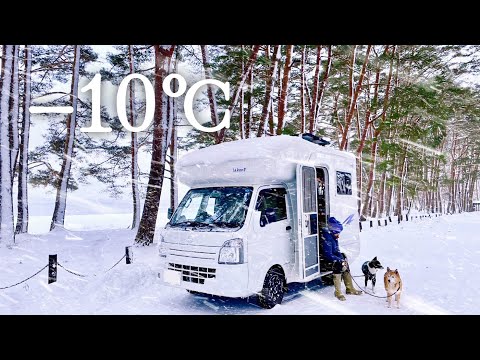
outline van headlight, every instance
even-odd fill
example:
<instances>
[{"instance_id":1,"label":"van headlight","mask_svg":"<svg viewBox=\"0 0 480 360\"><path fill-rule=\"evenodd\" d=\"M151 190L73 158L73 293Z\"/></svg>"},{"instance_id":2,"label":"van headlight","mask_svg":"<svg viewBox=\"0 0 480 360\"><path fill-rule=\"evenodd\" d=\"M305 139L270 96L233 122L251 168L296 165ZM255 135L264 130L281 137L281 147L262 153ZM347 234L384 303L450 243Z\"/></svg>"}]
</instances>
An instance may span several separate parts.
<instances>
[{"instance_id":1,"label":"van headlight","mask_svg":"<svg viewBox=\"0 0 480 360\"><path fill-rule=\"evenodd\" d=\"M158 248L159 256L165 258L166 258L167 254L167 247L164 241L164 239L163 235L159 234L159 241Z\"/></svg>"},{"instance_id":2,"label":"van headlight","mask_svg":"<svg viewBox=\"0 0 480 360\"><path fill-rule=\"evenodd\" d=\"M219 253L218 262L220 264L242 264L244 261L243 240L238 238L236 239L227 240L220 249Z\"/></svg>"}]
</instances>

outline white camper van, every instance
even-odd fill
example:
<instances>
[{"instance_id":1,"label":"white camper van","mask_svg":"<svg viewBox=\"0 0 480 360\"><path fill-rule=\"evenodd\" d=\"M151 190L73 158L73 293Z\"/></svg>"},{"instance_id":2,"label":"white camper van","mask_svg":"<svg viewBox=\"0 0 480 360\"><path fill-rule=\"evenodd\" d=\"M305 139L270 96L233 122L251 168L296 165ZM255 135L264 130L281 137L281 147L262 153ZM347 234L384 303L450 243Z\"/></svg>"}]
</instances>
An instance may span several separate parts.
<instances>
[{"instance_id":1,"label":"white camper van","mask_svg":"<svg viewBox=\"0 0 480 360\"><path fill-rule=\"evenodd\" d=\"M282 136L256 138L223 143L192 152L182 157L177 164L179 180L191 188L182 200L165 227L157 232L161 269L159 276L165 284L182 288L189 291L231 297L245 297L258 294L260 304L267 309L281 302L288 283L297 282L307 282L330 273L321 271L321 228L325 226L328 216L334 216L345 225L339 240L341 250L351 263L358 256L360 248L356 192L356 168L354 155L312 143L300 137Z\"/></svg>"}]
</instances>

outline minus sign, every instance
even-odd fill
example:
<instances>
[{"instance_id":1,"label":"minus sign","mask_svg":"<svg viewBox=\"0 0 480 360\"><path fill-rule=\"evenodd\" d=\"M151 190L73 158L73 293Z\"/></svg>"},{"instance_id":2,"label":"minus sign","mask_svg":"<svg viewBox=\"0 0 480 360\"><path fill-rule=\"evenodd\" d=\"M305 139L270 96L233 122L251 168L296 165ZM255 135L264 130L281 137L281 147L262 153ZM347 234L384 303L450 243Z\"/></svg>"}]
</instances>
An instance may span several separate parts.
<instances>
[{"instance_id":1,"label":"minus sign","mask_svg":"<svg viewBox=\"0 0 480 360\"><path fill-rule=\"evenodd\" d=\"M29 109L30 113L34 114L49 113L57 113L68 114L73 113L73 107L71 106L30 106Z\"/></svg>"}]
</instances>

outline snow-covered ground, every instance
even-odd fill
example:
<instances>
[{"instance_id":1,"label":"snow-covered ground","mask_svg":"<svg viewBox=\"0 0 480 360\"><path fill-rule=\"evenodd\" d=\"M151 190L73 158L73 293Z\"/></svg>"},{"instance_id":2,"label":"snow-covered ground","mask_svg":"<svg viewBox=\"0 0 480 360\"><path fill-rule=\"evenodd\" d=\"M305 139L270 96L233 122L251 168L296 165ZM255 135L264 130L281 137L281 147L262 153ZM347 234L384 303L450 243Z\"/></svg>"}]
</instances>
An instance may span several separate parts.
<instances>
[{"instance_id":1,"label":"snow-covered ground","mask_svg":"<svg viewBox=\"0 0 480 360\"><path fill-rule=\"evenodd\" d=\"M360 296L347 296L347 301L341 302L334 298L332 285L324 287L313 284L308 290L302 285L292 286L283 303L270 310L265 310L246 300L193 296L185 291L160 285L156 274L157 254L156 247L134 248L134 264L126 265L124 260L110 271L104 272L123 256L125 247L133 243L134 232L125 229L109 230L99 230L101 225L95 226L94 219L72 218L70 223L71 229L79 229L87 221L96 230L84 231L70 231L58 229L51 233L42 235L25 235L17 237L17 245L12 249L0 246L0 287L15 283L29 276L46 265L48 261L48 254L57 254L59 262L66 268L90 276L82 278L68 273L62 268L58 268L58 282L48 285L46 269L37 276L18 286L0 291L0 314L480 314L480 284L477 278L480 267L480 243L478 233L480 222L480 212L406 222L377 229L368 229L361 233L361 255L351 266L353 275L361 274L361 264L377 255L383 266L399 270L403 283L403 291L400 309L386 307L385 299L374 298L364 294ZM109 226L126 227L130 219L108 215ZM385 296L383 285L383 270L377 276L376 295ZM355 278L361 286L364 278ZM98 225L104 221L97 216Z\"/></svg>"}]
</instances>

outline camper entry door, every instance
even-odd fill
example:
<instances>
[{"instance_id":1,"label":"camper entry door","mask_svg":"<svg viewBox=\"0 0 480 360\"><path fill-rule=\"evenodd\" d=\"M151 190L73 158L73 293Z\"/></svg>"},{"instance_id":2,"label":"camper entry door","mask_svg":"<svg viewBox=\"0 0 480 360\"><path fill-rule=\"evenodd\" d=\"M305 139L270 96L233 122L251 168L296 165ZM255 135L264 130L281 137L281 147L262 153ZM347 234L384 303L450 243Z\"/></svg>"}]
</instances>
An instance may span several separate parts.
<instances>
[{"instance_id":1,"label":"camper entry door","mask_svg":"<svg viewBox=\"0 0 480 360\"><path fill-rule=\"evenodd\" d=\"M313 279L320 274L319 257L318 219L316 171L313 167L297 165L297 202L299 218L298 235L300 251L299 251L301 258L299 262L301 272L305 281Z\"/></svg>"}]
</instances>

